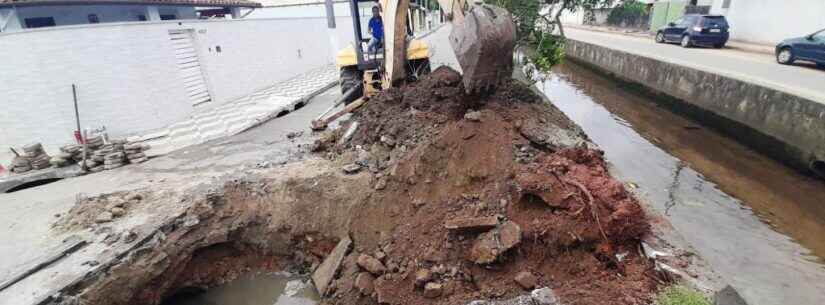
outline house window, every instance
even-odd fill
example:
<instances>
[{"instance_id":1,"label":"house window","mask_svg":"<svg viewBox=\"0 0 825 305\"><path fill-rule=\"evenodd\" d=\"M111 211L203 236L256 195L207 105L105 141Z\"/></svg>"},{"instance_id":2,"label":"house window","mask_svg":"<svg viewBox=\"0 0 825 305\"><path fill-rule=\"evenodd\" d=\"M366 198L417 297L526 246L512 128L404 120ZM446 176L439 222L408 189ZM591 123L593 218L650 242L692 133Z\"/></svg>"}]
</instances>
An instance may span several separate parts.
<instances>
[{"instance_id":1,"label":"house window","mask_svg":"<svg viewBox=\"0 0 825 305\"><path fill-rule=\"evenodd\" d=\"M147 19L145 15L138 15L137 17L138 21L147 21Z\"/></svg>"},{"instance_id":2,"label":"house window","mask_svg":"<svg viewBox=\"0 0 825 305\"><path fill-rule=\"evenodd\" d=\"M177 19L176 15L172 14L161 14L160 17L161 20L175 20Z\"/></svg>"},{"instance_id":3,"label":"house window","mask_svg":"<svg viewBox=\"0 0 825 305\"><path fill-rule=\"evenodd\" d=\"M99 17L95 14L90 14L87 16L90 24L95 24L100 22L99 19Z\"/></svg>"},{"instance_id":4,"label":"house window","mask_svg":"<svg viewBox=\"0 0 825 305\"><path fill-rule=\"evenodd\" d=\"M731 4L731 1L733 0L724 0L722 6L722 8L729 8Z\"/></svg>"},{"instance_id":5,"label":"house window","mask_svg":"<svg viewBox=\"0 0 825 305\"><path fill-rule=\"evenodd\" d=\"M32 18L25 18L24 21L27 29L28 28L33 28L48 27L55 26L55 22L53 17L36 17Z\"/></svg>"}]
</instances>

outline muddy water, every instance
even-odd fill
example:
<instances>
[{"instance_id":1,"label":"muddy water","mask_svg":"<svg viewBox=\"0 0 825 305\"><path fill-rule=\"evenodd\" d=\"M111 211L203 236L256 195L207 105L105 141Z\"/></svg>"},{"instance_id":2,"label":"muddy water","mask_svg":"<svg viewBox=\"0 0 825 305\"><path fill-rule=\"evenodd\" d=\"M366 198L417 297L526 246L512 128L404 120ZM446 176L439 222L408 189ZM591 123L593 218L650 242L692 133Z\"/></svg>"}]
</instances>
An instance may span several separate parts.
<instances>
[{"instance_id":1,"label":"muddy water","mask_svg":"<svg viewBox=\"0 0 825 305\"><path fill-rule=\"evenodd\" d=\"M639 186L638 192L660 213L665 215L674 226L711 264L729 282L752 304L825 304L825 269L821 263L825 253L825 183L800 175L792 170L692 121L661 108L650 97L623 88L617 83L571 62L554 68L554 72L535 85L558 107L582 127L603 150L619 178Z\"/></svg>"},{"instance_id":2,"label":"muddy water","mask_svg":"<svg viewBox=\"0 0 825 305\"><path fill-rule=\"evenodd\" d=\"M163 305L313 305L318 303L319 297L307 278L283 273L275 273L277 274L248 275L221 286L210 289L202 293L191 293L178 296L171 300L167 300Z\"/></svg>"}]
</instances>

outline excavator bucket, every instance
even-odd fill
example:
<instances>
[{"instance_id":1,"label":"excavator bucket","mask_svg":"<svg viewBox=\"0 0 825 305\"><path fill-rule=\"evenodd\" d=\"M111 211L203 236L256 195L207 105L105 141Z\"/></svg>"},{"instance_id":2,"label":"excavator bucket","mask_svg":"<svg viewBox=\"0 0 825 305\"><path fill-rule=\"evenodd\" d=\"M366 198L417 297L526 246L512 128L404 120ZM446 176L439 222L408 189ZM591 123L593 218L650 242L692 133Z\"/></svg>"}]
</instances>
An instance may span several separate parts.
<instances>
[{"instance_id":1,"label":"excavator bucket","mask_svg":"<svg viewBox=\"0 0 825 305\"><path fill-rule=\"evenodd\" d=\"M513 55L516 38L516 26L509 12L502 8L485 4L472 5L466 14L463 22L454 23L450 36L451 45L456 55L463 72L463 82L467 93L493 90L502 80L511 78L513 69Z\"/></svg>"}]
</instances>

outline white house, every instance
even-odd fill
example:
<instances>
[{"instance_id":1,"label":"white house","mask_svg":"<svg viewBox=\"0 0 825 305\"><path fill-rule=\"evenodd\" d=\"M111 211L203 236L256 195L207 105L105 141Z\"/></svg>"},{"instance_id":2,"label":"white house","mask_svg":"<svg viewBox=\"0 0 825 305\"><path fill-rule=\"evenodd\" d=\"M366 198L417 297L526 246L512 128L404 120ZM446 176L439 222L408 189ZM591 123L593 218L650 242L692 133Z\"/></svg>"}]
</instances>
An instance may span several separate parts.
<instances>
[{"instance_id":1,"label":"white house","mask_svg":"<svg viewBox=\"0 0 825 305\"><path fill-rule=\"evenodd\" d=\"M713 0L711 14L725 15L731 26L731 39L749 42L769 44L775 44L784 39L803 36L825 28L825 1L820 0Z\"/></svg>"},{"instance_id":2,"label":"white house","mask_svg":"<svg viewBox=\"0 0 825 305\"><path fill-rule=\"evenodd\" d=\"M244 0L0 0L0 32L14 32L26 29L57 26L120 22L129 22L198 19L202 15L197 11L202 10L210 17L224 10L235 17L240 17L240 8L251 8L260 7L260 3Z\"/></svg>"}]
</instances>

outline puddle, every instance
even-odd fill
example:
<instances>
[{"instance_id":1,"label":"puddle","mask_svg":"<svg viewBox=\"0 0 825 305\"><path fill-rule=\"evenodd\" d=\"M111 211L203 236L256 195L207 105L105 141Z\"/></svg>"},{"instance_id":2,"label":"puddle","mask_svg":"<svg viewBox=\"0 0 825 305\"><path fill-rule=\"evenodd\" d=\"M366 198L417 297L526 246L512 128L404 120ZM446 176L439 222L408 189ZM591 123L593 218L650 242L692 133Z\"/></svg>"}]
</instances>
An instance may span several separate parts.
<instances>
[{"instance_id":1,"label":"puddle","mask_svg":"<svg viewBox=\"0 0 825 305\"><path fill-rule=\"evenodd\" d=\"M244 276L227 284L210 289L207 292L180 294L162 304L166 305L312 305L317 304L320 299L309 277L292 275L287 273L275 273L273 274L258 274Z\"/></svg>"},{"instance_id":2,"label":"puddle","mask_svg":"<svg viewBox=\"0 0 825 305\"><path fill-rule=\"evenodd\" d=\"M587 133L605 152L606 157L620 179L634 183L644 200L660 213L664 214L679 232L732 284L750 301L760 304L825 304L825 270L820 259L825 253L825 208L821 207L825 199L825 183L802 175L711 130L657 106L651 98L622 88L619 84L580 66L567 62L554 68L554 72L536 86Z\"/></svg>"}]
</instances>

